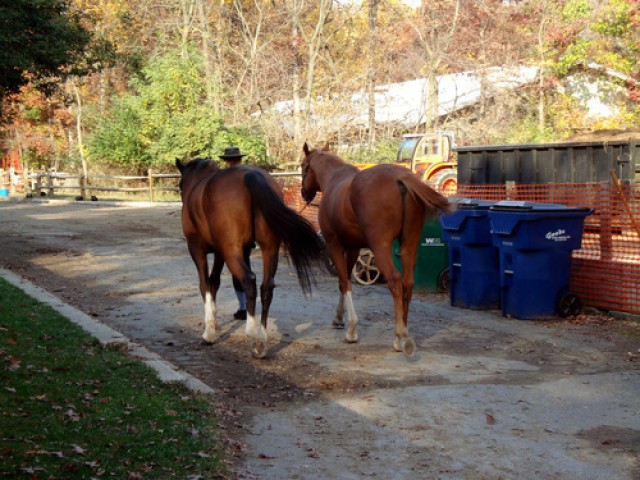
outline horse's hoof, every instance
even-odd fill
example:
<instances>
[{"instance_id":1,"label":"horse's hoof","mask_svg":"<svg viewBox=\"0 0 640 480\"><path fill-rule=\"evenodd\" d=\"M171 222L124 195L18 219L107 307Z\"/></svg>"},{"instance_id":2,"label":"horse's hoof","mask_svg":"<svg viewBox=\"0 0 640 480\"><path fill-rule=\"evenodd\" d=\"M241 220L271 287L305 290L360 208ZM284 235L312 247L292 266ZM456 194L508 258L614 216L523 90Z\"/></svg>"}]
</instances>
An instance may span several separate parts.
<instances>
[{"instance_id":1,"label":"horse's hoof","mask_svg":"<svg viewBox=\"0 0 640 480\"><path fill-rule=\"evenodd\" d=\"M415 351L415 344L412 338L404 338L401 342L401 344L402 350L406 357L411 357L414 355Z\"/></svg>"},{"instance_id":2,"label":"horse's hoof","mask_svg":"<svg viewBox=\"0 0 640 480\"><path fill-rule=\"evenodd\" d=\"M334 319L332 323L333 328L338 329L343 329L345 325L343 320Z\"/></svg>"},{"instance_id":3,"label":"horse's hoof","mask_svg":"<svg viewBox=\"0 0 640 480\"><path fill-rule=\"evenodd\" d=\"M215 340L215 334L210 334L209 332L205 331L202 336L203 341L207 343L208 344L213 344Z\"/></svg>"},{"instance_id":4,"label":"horse's hoof","mask_svg":"<svg viewBox=\"0 0 640 480\"><path fill-rule=\"evenodd\" d=\"M348 331L346 335L345 334L345 339L347 343L357 343L358 341L358 337L357 333L350 334Z\"/></svg>"},{"instance_id":5,"label":"horse's hoof","mask_svg":"<svg viewBox=\"0 0 640 480\"><path fill-rule=\"evenodd\" d=\"M402 345L400 339L396 338L393 343L393 347L396 352L402 352L403 350Z\"/></svg>"},{"instance_id":6,"label":"horse's hoof","mask_svg":"<svg viewBox=\"0 0 640 480\"><path fill-rule=\"evenodd\" d=\"M266 356L267 349L266 346L266 342L258 340L260 341L254 341L253 351L254 349L253 353L254 357L262 359Z\"/></svg>"}]
</instances>

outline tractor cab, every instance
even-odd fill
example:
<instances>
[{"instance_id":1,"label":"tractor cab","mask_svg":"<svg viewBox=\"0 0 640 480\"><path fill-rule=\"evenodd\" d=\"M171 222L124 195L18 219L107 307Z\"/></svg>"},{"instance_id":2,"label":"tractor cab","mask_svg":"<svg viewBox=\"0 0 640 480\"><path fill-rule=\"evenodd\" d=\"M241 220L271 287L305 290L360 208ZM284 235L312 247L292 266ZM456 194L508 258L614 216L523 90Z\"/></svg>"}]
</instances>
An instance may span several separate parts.
<instances>
[{"instance_id":1,"label":"tractor cab","mask_svg":"<svg viewBox=\"0 0 640 480\"><path fill-rule=\"evenodd\" d=\"M454 137L453 132L447 131L438 132L418 134L405 134L400 145L398 153L397 162L405 164L413 171L417 172L426 170L431 165L441 163L450 163Z\"/></svg>"},{"instance_id":2,"label":"tractor cab","mask_svg":"<svg viewBox=\"0 0 640 480\"><path fill-rule=\"evenodd\" d=\"M453 154L454 142L454 134L450 131L440 131L436 132L404 135L398 151L397 162L408 167L424 181L430 184L439 191L449 195L454 194L457 187L457 165Z\"/></svg>"}]
</instances>

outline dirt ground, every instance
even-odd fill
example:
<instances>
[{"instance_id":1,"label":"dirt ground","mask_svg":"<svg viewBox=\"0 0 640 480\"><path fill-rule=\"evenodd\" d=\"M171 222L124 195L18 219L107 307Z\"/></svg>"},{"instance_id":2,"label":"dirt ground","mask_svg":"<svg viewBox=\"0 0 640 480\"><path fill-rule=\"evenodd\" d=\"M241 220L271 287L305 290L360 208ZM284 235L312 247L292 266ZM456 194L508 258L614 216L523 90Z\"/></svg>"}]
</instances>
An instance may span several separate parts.
<instances>
[{"instance_id":1,"label":"dirt ground","mask_svg":"<svg viewBox=\"0 0 640 480\"><path fill-rule=\"evenodd\" d=\"M384 284L354 287L354 299L360 320L358 345L343 342L344 331L330 328L338 296L335 278L319 273L313 298L305 299L285 258L281 261L269 324L270 342L267 359L252 359L242 323L231 319L237 305L226 269L218 305L222 334L213 346L201 343L203 310L197 289L196 273L181 233L179 205L114 205L98 202L45 202L17 199L0 202L0 267L9 269L157 353L215 389L215 402L233 461L234 478L265 479L371 478L480 479L640 479L640 329L635 321L619 320L593 313L569 320L521 321L502 317L498 311L480 312L450 307L447 294L416 292L408 321L419 351L411 360L393 351L392 302ZM260 280L259 256L253 259Z\"/></svg>"}]
</instances>

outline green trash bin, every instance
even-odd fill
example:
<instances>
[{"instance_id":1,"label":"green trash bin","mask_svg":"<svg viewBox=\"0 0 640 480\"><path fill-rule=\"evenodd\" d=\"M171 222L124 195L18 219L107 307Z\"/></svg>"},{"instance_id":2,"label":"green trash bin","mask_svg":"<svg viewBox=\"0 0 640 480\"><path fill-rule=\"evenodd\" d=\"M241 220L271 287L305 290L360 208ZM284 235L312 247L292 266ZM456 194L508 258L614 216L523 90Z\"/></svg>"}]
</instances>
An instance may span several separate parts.
<instances>
[{"instance_id":1,"label":"green trash bin","mask_svg":"<svg viewBox=\"0 0 640 480\"><path fill-rule=\"evenodd\" d=\"M442 241L442 226L438 218L429 220L424 223L418 248L416 265L414 271L414 287L436 292L449 292L449 274L448 245ZM392 249L394 262L395 266L401 271L401 258L399 243L395 240Z\"/></svg>"}]
</instances>

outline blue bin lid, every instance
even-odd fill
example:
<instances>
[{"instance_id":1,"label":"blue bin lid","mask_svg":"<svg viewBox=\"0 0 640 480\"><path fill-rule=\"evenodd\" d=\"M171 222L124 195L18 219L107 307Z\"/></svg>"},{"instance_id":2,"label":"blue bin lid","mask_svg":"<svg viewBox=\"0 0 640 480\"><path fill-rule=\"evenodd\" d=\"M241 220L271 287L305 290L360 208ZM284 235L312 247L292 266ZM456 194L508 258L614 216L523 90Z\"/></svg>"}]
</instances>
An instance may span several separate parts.
<instances>
[{"instance_id":1,"label":"blue bin lid","mask_svg":"<svg viewBox=\"0 0 640 480\"><path fill-rule=\"evenodd\" d=\"M482 200L467 198L457 198L451 202L455 207L452 213L440 216L440 220L443 230L448 231L462 231L466 228L465 224L468 218L481 219L486 218L488 223L490 207L496 203L493 201Z\"/></svg>"},{"instance_id":2,"label":"blue bin lid","mask_svg":"<svg viewBox=\"0 0 640 480\"><path fill-rule=\"evenodd\" d=\"M490 209L494 211L499 211L528 212L575 212L587 212L591 209L584 208L569 207L565 205L559 204L543 203L523 201L514 201L506 200L505 201L495 202Z\"/></svg>"},{"instance_id":3,"label":"blue bin lid","mask_svg":"<svg viewBox=\"0 0 640 480\"><path fill-rule=\"evenodd\" d=\"M461 198L453 202L455 206L459 209L470 210L487 210L497 202L484 200L469 198Z\"/></svg>"}]
</instances>

